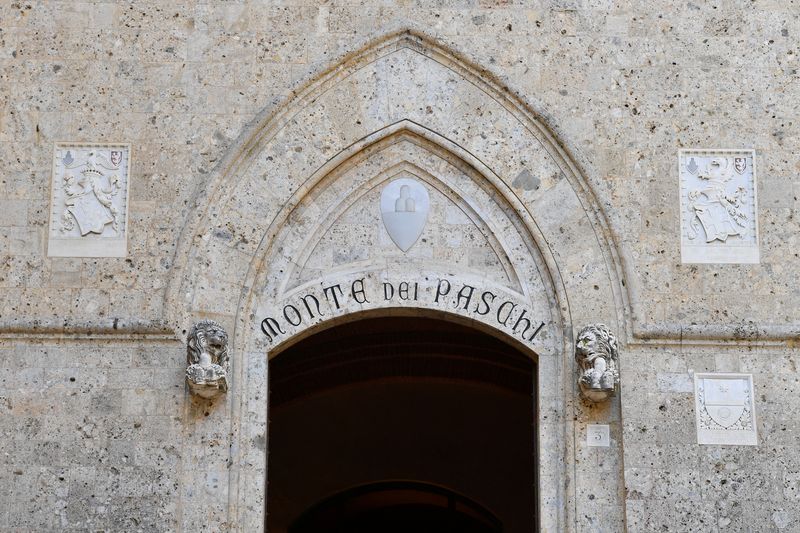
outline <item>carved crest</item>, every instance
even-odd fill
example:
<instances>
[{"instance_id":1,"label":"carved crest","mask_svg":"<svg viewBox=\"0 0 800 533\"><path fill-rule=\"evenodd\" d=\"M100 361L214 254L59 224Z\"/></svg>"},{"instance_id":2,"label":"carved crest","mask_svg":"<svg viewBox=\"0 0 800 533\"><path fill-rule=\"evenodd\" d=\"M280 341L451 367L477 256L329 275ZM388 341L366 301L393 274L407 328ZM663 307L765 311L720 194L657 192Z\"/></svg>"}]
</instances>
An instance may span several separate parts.
<instances>
[{"instance_id":1,"label":"carved crest","mask_svg":"<svg viewBox=\"0 0 800 533\"><path fill-rule=\"evenodd\" d=\"M111 162L114 167L118 167L122 160L122 151L111 151L110 154L110 158Z\"/></svg>"},{"instance_id":2,"label":"carved crest","mask_svg":"<svg viewBox=\"0 0 800 533\"><path fill-rule=\"evenodd\" d=\"M703 407L703 413L701 413L701 423L708 429L720 428L725 429L751 429L751 420L749 416L750 406L750 390L746 381L739 379L702 379L698 384L698 392L700 402Z\"/></svg>"},{"instance_id":3,"label":"carved crest","mask_svg":"<svg viewBox=\"0 0 800 533\"><path fill-rule=\"evenodd\" d=\"M699 169L699 164L698 166L694 158L690 158L689 162L686 164L686 168L689 173L693 175L696 175Z\"/></svg>"},{"instance_id":4,"label":"carved crest","mask_svg":"<svg viewBox=\"0 0 800 533\"><path fill-rule=\"evenodd\" d=\"M430 206L430 200L426 188L417 180L410 178L401 178L392 181L383 190L381 196L381 212L384 225L391 239L403 252L407 252L420 237L425 226Z\"/></svg>"},{"instance_id":5,"label":"carved crest","mask_svg":"<svg viewBox=\"0 0 800 533\"><path fill-rule=\"evenodd\" d=\"M113 178L106 182L102 173L90 169L82 172L81 177L76 179L73 175L65 175L64 179L65 199L65 211L62 217L62 231L68 231L74 228L73 219L78 225L81 236L91 233L102 233L106 225L111 224L115 231L118 227L117 212L111 200L120 190L118 181Z\"/></svg>"},{"instance_id":6,"label":"carved crest","mask_svg":"<svg viewBox=\"0 0 800 533\"><path fill-rule=\"evenodd\" d=\"M742 174L745 172L747 164L747 159L743 157L734 157L734 168L738 174Z\"/></svg>"},{"instance_id":7,"label":"carved crest","mask_svg":"<svg viewBox=\"0 0 800 533\"><path fill-rule=\"evenodd\" d=\"M753 378L752 374L727 373L694 373L696 427L698 444L710 444L757 445L758 441L754 401Z\"/></svg>"},{"instance_id":8,"label":"carved crest","mask_svg":"<svg viewBox=\"0 0 800 533\"><path fill-rule=\"evenodd\" d=\"M755 151L746 149L735 150L719 149L686 149L679 152L679 172L681 215L681 258L683 263L758 263L760 259L758 229Z\"/></svg>"},{"instance_id":9,"label":"carved crest","mask_svg":"<svg viewBox=\"0 0 800 533\"><path fill-rule=\"evenodd\" d=\"M728 190L727 185L732 178L733 165L730 158L724 157L716 157L710 159L704 172L697 175L705 183L704 187L691 190L688 194L688 207L691 213L689 239L694 240L700 235L700 228L704 232L707 244L716 240L724 242L731 236L745 236L748 218L742 207L747 201L745 189L740 186L732 190Z\"/></svg>"},{"instance_id":10,"label":"carved crest","mask_svg":"<svg viewBox=\"0 0 800 533\"><path fill-rule=\"evenodd\" d=\"M102 234L109 223L115 232L119 229L119 212L113 200L122 189L118 175L106 172L114 169L105 164L106 160L96 150L88 153L85 160L75 160L69 151L62 160L66 171L63 177L62 184L64 195L64 208L61 228L62 234L71 231L77 224L81 237L91 233ZM83 169L77 174L67 172L79 168ZM121 151L119 156L121 161Z\"/></svg>"}]
</instances>

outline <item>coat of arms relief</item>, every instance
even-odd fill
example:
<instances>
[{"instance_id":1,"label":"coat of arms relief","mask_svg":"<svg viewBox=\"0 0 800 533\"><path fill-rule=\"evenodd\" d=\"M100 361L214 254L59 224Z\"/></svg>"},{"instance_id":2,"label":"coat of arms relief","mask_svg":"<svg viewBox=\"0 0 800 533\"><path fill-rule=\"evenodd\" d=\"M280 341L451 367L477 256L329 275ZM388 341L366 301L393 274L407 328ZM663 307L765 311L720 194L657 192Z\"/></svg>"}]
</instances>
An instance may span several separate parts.
<instances>
[{"instance_id":1,"label":"coat of arms relief","mask_svg":"<svg viewBox=\"0 0 800 533\"><path fill-rule=\"evenodd\" d=\"M124 256L126 252L126 225L129 159L129 147L125 145L56 145L54 161L50 232L48 256Z\"/></svg>"},{"instance_id":2,"label":"coat of arms relief","mask_svg":"<svg viewBox=\"0 0 800 533\"><path fill-rule=\"evenodd\" d=\"M699 373L694 375L695 385L695 403L697 438L698 444L718 444L751 445L757 444L757 428L754 405L753 379L751 374Z\"/></svg>"},{"instance_id":3,"label":"coat of arms relief","mask_svg":"<svg viewBox=\"0 0 800 533\"><path fill-rule=\"evenodd\" d=\"M680 167L682 242L681 250L684 263L757 263L759 259L756 208L754 156L753 151L711 151L687 150L681 152L679 160Z\"/></svg>"}]
</instances>

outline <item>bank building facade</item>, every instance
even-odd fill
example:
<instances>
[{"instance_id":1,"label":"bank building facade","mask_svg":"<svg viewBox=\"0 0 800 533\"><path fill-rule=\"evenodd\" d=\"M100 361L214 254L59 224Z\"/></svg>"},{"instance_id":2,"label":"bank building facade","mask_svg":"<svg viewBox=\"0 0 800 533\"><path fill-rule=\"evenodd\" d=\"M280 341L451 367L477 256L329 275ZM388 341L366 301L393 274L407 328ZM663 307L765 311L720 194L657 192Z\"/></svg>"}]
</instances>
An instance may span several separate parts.
<instances>
[{"instance_id":1,"label":"bank building facade","mask_svg":"<svg viewBox=\"0 0 800 533\"><path fill-rule=\"evenodd\" d=\"M309 532L800 532L800 288L798 10L791 3L766 0L748 3L465 0L346 2L332 1L14 2L0 3L0 310L0 531Z\"/></svg>"}]
</instances>

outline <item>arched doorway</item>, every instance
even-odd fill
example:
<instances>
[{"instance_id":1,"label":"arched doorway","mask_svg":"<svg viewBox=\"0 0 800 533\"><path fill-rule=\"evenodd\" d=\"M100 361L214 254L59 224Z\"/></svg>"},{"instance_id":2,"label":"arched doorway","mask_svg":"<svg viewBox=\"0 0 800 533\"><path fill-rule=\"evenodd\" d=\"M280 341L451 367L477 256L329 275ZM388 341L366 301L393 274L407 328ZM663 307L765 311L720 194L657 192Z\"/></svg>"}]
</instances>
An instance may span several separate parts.
<instances>
[{"instance_id":1,"label":"arched doorway","mask_svg":"<svg viewBox=\"0 0 800 533\"><path fill-rule=\"evenodd\" d=\"M535 364L531 357L503 340L469 326L429 317L396 316L361 319L324 330L295 343L270 361L270 381L268 447L267 530L271 533L394 531L403 524L407 531L451 531L485 533L531 532L537 528L537 452Z\"/></svg>"},{"instance_id":2,"label":"arched doorway","mask_svg":"<svg viewBox=\"0 0 800 533\"><path fill-rule=\"evenodd\" d=\"M591 524L621 524L624 489L621 447L603 450L604 459L586 469L587 459L601 452L587 445L584 430L588 423L620 424L619 397L600 410L579 402L574 377L573 336L584 324L602 322L623 333L631 327L638 314L628 305L633 276L607 218L612 214L595 197L592 183L565 150L569 139L559 139L531 105L466 57L415 31L401 30L375 39L314 76L282 105L258 115L210 176L200 181L175 255L174 274L164 302L174 323L187 330L199 317L217 319L231 333L232 384L226 399L210 409L187 405L194 429L188 438L215 443L230 439L229 457L216 456L218 476L227 493L227 510L219 497L215 516L235 531L259 531L264 523L267 464L268 381L267 360L314 330L368 313L444 313L519 340L537 355L538 515L542 531L577 531ZM409 175L425 186L431 199L427 236L423 235L407 254L396 247L383 228L380 196L391 180ZM183 515L209 513L209 504L188 491L182 498ZM198 471L190 484L204 484L208 473ZM271 501L269 513L279 512L282 505ZM598 509L590 516L576 512L580 508Z\"/></svg>"}]
</instances>

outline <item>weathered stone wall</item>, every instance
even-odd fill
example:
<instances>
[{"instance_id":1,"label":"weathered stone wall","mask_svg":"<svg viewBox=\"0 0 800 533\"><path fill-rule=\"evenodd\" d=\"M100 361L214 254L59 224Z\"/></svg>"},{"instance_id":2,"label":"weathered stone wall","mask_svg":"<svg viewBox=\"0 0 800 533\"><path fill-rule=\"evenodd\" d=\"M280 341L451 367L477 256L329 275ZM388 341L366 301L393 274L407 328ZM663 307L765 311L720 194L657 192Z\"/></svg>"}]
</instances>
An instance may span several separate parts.
<instances>
[{"instance_id":1,"label":"weathered stone wall","mask_svg":"<svg viewBox=\"0 0 800 533\"><path fill-rule=\"evenodd\" d=\"M793 530L800 527L796 504L800 457L796 427L797 351L790 339L797 334L798 196L796 37L800 32L797 9L785 2L767 1L746 4L558 1L521 3L498 1L335 3L290 2L7 2L0 3L0 395L0 446L5 467L0 475L0 528L27 530L221 530L228 519L229 404L209 407L189 400L184 393L182 332L164 304L179 235L197 206L192 196L256 116L272 113L309 79L370 40L401 28L412 28L442 42L502 82L542 117L580 168L604 212L625 275L627 332L622 365L622 420L608 413L614 446L623 446L628 530ZM760 265L681 265L676 151L682 147L756 148L759 164ZM55 141L128 142L133 146L127 259L46 258L52 150ZM753 371L760 446L736 448L696 446L689 370ZM616 476L605 449L582 450L577 458L596 472L580 482L577 515L578 530L615 530L604 507L618 495L601 493L604 476ZM530 187L550 176L535 176L520 185Z\"/></svg>"},{"instance_id":2,"label":"weathered stone wall","mask_svg":"<svg viewBox=\"0 0 800 533\"><path fill-rule=\"evenodd\" d=\"M795 11L781 2L760 2L746 8L725 5L675 4L661 10L646 2L607 3L559 2L524 3L470 2L305 5L301 2L173 3L4 2L1 8L3 68L1 147L3 173L2 248L11 257L4 262L4 322L42 320L82 322L90 308L92 317L161 318L160 294L167 281L176 235L191 205L190 197L197 182L207 174L257 111L273 108L310 76L375 36L400 27L420 28L489 70L543 115L581 166L603 204L634 275L629 281L640 288L636 303L645 322L734 324L753 320L757 325L784 324L799 319L792 298L791 267L798 257L786 251L798 229L794 219L797 160L790 149L798 128L792 120L795 47L793 37L800 29ZM758 151L761 190L762 264L754 267L680 266L677 244L676 151L679 147L755 147ZM130 252L128 260L45 259L43 255L52 148L56 140L121 141L133 143ZM777 314L772 306L745 306L742 293L786 303Z\"/></svg>"},{"instance_id":3,"label":"weathered stone wall","mask_svg":"<svg viewBox=\"0 0 800 533\"><path fill-rule=\"evenodd\" d=\"M183 467L196 456L199 443L186 442L187 424L183 378L185 364L180 344L148 341L139 342L33 339L4 342L0 351L0 410L2 417L0 432L2 505L0 522L3 531L134 530L163 531L176 529L181 522L179 495L188 489Z\"/></svg>"},{"instance_id":4,"label":"weathered stone wall","mask_svg":"<svg viewBox=\"0 0 800 533\"><path fill-rule=\"evenodd\" d=\"M798 502L800 498L800 445L795 422L799 406L794 397L800 384L797 351L765 343L746 346L710 343L703 345L642 346L629 352L624 359L622 401L628 531L796 531L800 525ZM757 446L704 446L696 445L693 372L744 372L753 374L759 442Z\"/></svg>"}]
</instances>

